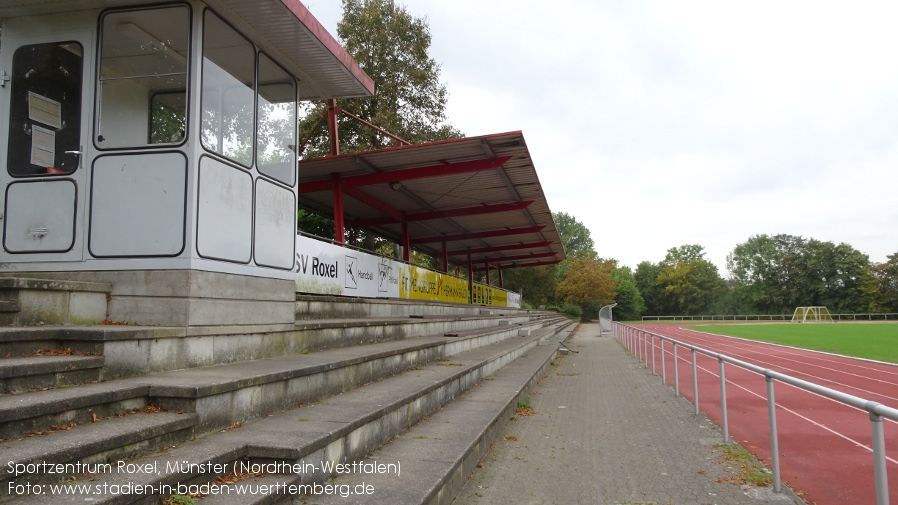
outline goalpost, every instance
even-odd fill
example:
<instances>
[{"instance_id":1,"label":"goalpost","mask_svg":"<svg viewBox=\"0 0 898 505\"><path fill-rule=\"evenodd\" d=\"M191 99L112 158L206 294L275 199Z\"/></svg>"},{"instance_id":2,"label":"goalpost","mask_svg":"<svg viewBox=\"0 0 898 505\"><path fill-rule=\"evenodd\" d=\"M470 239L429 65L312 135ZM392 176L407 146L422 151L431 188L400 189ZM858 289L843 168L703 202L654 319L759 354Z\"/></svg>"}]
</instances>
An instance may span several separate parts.
<instances>
[{"instance_id":1,"label":"goalpost","mask_svg":"<svg viewBox=\"0 0 898 505\"><path fill-rule=\"evenodd\" d=\"M832 317L827 308L823 306L809 306L807 307L797 307L793 316L791 322L796 323L815 322L819 323L824 322L832 323L835 322Z\"/></svg>"}]
</instances>

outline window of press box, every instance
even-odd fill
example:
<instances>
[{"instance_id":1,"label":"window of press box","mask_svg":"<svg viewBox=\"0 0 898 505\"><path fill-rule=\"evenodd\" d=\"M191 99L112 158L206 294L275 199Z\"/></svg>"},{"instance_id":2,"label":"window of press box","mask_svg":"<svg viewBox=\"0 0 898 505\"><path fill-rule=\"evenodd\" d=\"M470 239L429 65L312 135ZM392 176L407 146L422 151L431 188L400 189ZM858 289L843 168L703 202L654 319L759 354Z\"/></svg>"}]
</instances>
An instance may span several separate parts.
<instances>
[{"instance_id":1,"label":"window of press box","mask_svg":"<svg viewBox=\"0 0 898 505\"><path fill-rule=\"evenodd\" d=\"M255 50L251 43L208 9L204 16L202 91L202 128L201 137L203 147L212 152L217 153L246 167L251 167L253 160L253 141L255 110Z\"/></svg>"},{"instance_id":2,"label":"window of press box","mask_svg":"<svg viewBox=\"0 0 898 505\"><path fill-rule=\"evenodd\" d=\"M263 53L259 56L258 73L258 123L256 131L257 141L257 167L259 172L291 186L294 184L296 176L296 138L297 134L296 105L296 84L294 79L285 71Z\"/></svg>"},{"instance_id":3,"label":"window of press box","mask_svg":"<svg viewBox=\"0 0 898 505\"><path fill-rule=\"evenodd\" d=\"M7 162L7 171L14 176L31 176L73 173L80 164L81 138L83 49L78 42L63 42L28 45L17 48L13 55L9 115L9 128Z\"/></svg>"},{"instance_id":4,"label":"window of press box","mask_svg":"<svg viewBox=\"0 0 898 505\"><path fill-rule=\"evenodd\" d=\"M187 98L190 23L189 10L185 5L162 8L106 12L101 21L101 36L96 145L101 149L130 148L151 145L170 145L182 143L186 139L187 123Z\"/></svg>"}]
</instances>

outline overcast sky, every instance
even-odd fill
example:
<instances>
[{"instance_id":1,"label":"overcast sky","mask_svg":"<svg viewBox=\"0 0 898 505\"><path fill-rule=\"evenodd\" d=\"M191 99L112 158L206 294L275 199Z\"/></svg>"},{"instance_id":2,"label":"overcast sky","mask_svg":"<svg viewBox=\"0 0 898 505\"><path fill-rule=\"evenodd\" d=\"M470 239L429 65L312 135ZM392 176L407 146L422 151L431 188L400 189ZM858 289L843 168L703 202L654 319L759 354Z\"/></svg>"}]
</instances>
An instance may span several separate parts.
<instances>
[{"instance_id":1,"label":"overcast sky","mask_svg":"<svg viewBox=\"0 0 898 505\"><path fill-rule=\"evenodd\" d=\"M441 79L449 91L448 122L469 136L522 130L552 211L569 213L590 229L598 254L634 268L640 261L660 262L671 247L698 243L726 277L725 257L754 234L787 234L849 244L879 263L898 250L898 28L898 1L771 1L423 0L399 1L416 17L426 17L432 34L431 56L442 66ZM342 11L340 0L304 0L309 9L334 36Z\"/></svg>"}]
</instances>

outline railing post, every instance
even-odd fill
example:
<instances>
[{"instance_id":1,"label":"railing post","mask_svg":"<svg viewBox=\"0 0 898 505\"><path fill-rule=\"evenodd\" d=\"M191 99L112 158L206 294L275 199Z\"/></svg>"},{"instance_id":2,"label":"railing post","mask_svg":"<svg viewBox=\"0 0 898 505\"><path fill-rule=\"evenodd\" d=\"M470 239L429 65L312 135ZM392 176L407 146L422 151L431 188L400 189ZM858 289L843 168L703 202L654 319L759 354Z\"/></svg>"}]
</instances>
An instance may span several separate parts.
<instances>
[{"instance_id":1,"label":"railing post","mask_svg":"<svg viewBox=\"0 0 898 505\"><path fill-rule=\"evenodd\" d=\"M694 409L695 415L699 415L700 412L699 407L699 400L698 389L696 359L696 353L695 349L691 349L692 367L693 385L694 403Z\"/></svg>"},{"instance_id":2,"label":"railing post","mask_svg":"<svg viewBox=\"0 0 898 505\"><path fill-rule=\"evenodd\" d=\"M874 470L877 505L888 505L890 500L889 495L887 466L883 424L883 420L882 416L871 412L870 417L872 429L872 443L874 463Z\"/></svg>"},{"instance_id":3,"label":"railing post","mask_svg":"<svg viewBox=\"0 0 898 505\"><path fill-rule=\"evenodd\" d=\"M723 435L723 443L729 443L729 433L728 426L727 405L726 390L725 367L725 363L722 358L718 358L719 364L720 387L721 397L721 412Z\"/></svg>"},{"instance_id":4,"label":"railing post","mask_svg":"<svg viewBox=\"0 0 898 505\"><path fill-rule=\"evenodd\" d=\"M678 365L677 350L677 346L676 342L673 342L673 351L674 373L674 377L676 397L680 397L680 389L678 377Z\"/></svg>"},{"instance_id":5,"label":"railing post","mask_svg":"<svg viewBox=\"0 0 898 505\"><path fill-rule=\"evenodd\" d=\"M765 375L767 384L768 414L770 434L771 458L771 466L774 492L781 493L781 484L779 463L777 426L775 406L774 385L774 378Z\"/></svg>"},{"instance_id":6,"label":"railing post","mask_svg":"<svg viewBox=\"0 0 898 505\"><path fill-rule=\"evenodd\" d=\"M666 385L666 366L664 352L664 339L660 337L659 341L660 345L661 365L662 372L661 375L661 381L662 385Z\"/></svg>"},{"instance_id":7,"label":"railing post","mask_svg":"<svg viewBox=\"0 0 898 505\"><path fill-rule=\"evenodd\" d=\"M642 362L645 363L645 367L648 368L649 364L648 351L649 353L648 337L644 331L640 330L642 333Z\"/></svg>"},{"instance_id":8,"label":"railing post","mask_svg":"<svg viewBox=\"0 0 898 505\"><path fill-rule=\"evenodd\" d=\"M655 362L655 349L654 342L655 338L654 334L649 334L650 339L651 355L651 371L652 375L655 375L655 371L656 367Z\"/></svg>"}]
</instances>

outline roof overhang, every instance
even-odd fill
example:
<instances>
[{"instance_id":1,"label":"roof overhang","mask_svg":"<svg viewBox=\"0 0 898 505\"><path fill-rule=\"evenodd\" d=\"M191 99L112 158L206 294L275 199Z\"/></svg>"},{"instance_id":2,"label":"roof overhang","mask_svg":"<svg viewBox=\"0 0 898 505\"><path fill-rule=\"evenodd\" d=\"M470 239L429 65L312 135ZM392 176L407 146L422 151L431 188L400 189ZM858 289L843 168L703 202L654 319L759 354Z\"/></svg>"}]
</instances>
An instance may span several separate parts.
<instances>
[{"instance_id":1,"label":"roof overhang","mask_svg":"<svg viewBox=\"0 0 898 505\"><path fill-rule=\"evenodd\" d=\"M373 81L299 0L206 0L203 2L240 30L255 43L283 65L300 80L299 86L300 100L370 96L375 93L375 85ZM0 0L0 18L116 7L131 7L141 5L153 5L154 1L142 0Z\"/></svg>"},{"instance_id":2,"label":"roof overhang","mask_svg":"<svg viewBox=\"0 0 898 505\"><path fill-rule=\"evenodd\" d=\"M403 219L407 224L410 242L414 248L440 259L445 249L452 263L466 264L469 256L475 264L506 268L558 263L565 258L564 249L522 133L510 132L305 160L299 163L299 180L300 206L327 215L333 213L333 191L336 175L343 192L344 218L348 226L365 229L402 243Z\"/></svg>"}]
</instances>

